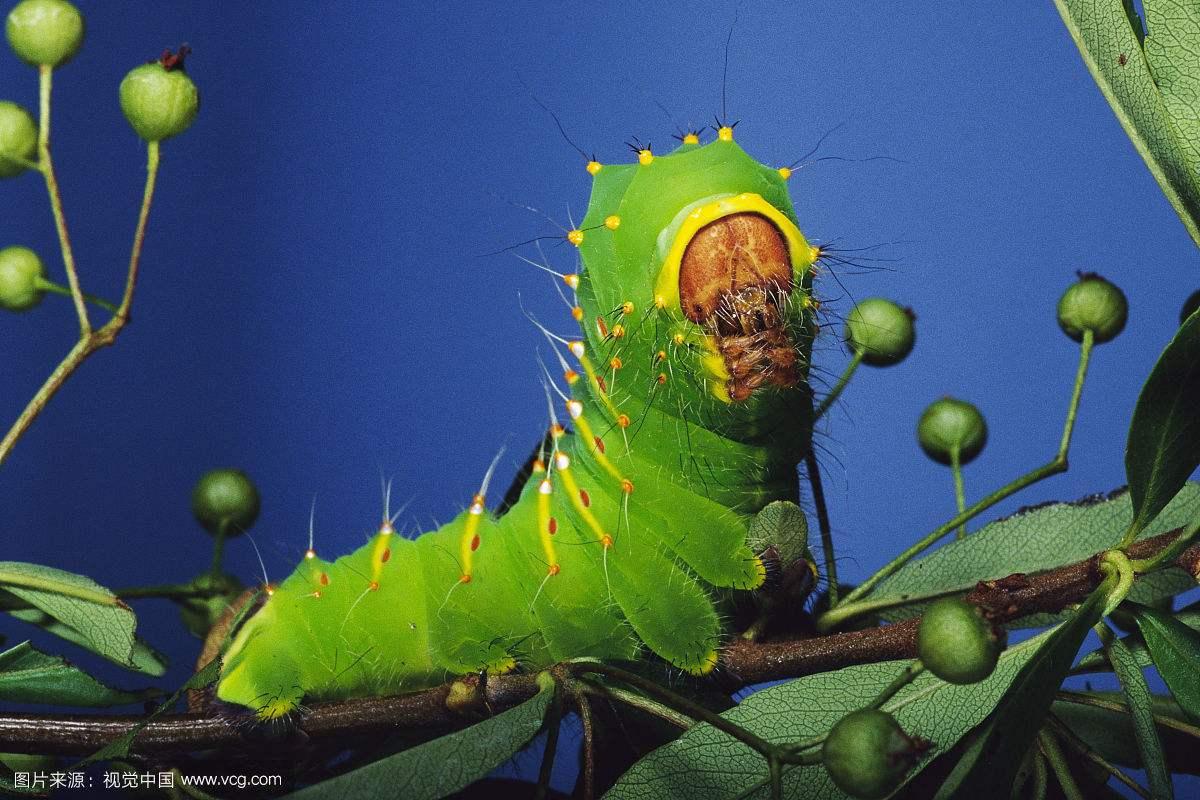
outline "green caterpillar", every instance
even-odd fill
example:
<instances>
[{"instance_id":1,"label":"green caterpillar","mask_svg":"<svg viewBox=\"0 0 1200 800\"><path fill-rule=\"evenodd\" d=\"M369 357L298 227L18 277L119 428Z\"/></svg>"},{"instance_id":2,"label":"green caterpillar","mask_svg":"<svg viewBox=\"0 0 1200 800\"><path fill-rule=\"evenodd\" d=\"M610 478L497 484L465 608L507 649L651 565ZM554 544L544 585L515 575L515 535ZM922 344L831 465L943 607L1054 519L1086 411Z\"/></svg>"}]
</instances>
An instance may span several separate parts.
<instances>
[{"instance_id":1,"label":"green caterpillar","mask_svg":"<svg viewBox=\"0 0 1200 800\"><path fill-rule=\"evenodd\" d=\"M586 218L565 236L582 253L582 272L559 276L576 295L572 313L583 333L577 341L550 335L571 394L560 393L573 431L568 433L551 412L552 432L515 505L498 518L485 510L486 479L467 510L446 525L412 540L399 537L387 519L365 546L331 564L310 551L236 636L227 653L217 692L222 700L254 708L264 720L287 714L305 700L391 694L434 686L451 676L546 666L567 658L631 659L646 648L681 670L702 676L718 665L726 590L762 587L768 570L748 539L752 515L771 501L797 497L797 465L811 442L812 398L807 381L812 339L817 331L810 282L819 251L800 232L785 184L792 171L758 163L734 141L732 126L722 125L706 145L692 132L667 156L637 145L637 164L587 164L593 185Z\"/></svg>"}]
</instances>

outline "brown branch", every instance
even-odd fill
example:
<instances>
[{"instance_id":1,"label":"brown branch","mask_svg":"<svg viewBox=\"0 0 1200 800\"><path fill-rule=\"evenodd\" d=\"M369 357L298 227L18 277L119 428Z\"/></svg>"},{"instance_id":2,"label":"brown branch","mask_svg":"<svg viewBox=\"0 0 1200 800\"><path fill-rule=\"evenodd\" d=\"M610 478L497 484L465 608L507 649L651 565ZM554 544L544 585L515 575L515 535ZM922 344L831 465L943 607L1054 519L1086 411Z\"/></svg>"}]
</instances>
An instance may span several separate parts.
<instances>
[{"instance_id":1,"label":"brown branch","mask_svg":"<svg viewBox=\"0 0 1200 800\"><path fill-rule=\"evenodd\" d=\"M725 678L740 686L825 672L851 665L914 657L917 618L877 628L804 639L758 643L735 639L721 655ZM449 684L432 689L396 697L368 698L314 705L298 724L311 740L349 739L366 735L377 736L406 729L441 733L468 726L476 717L451 709L447 703ZM1056 612L1085 598L1101 581L1097 556L1034 575L1019 574L978 584L967 596L999 624L1036 613ZM0 714L0 751L39 754L87 755L99 749L145 717L22 713ZM244 734L251 728L249 717L210 712L167 715L149 722L134 740L133 752L151 754L221 748L245 749L253 745ZM489 678L481 689L481 703L494 714L532 697L538 691L534 674L518 674ZM1177 530L1135 543L1127 551L1131 558L1148 558L1168 546L1181 531ZM1194 576L1200 574L1200 544L1194 544L1176 559L1175 564Z\"/></svg>"}]
</instances>

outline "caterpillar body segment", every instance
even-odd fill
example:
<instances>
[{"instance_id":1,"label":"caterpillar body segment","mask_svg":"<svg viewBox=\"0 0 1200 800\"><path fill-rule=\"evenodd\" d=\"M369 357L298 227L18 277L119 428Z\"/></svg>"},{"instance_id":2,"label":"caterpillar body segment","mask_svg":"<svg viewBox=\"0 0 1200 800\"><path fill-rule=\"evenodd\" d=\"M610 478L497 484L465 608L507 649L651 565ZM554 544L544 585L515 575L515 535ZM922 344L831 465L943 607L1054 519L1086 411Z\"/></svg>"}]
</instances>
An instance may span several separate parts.
<instances>
[{"instance_id":1,"label":"caterpillar body segment","mask_svg":"<svg viewBox=\"0 0 1200 800\"><path fill-rule=\"evenodd\" d=\"M309 554L238 633L226 656L217 696L272 718L289 712L303 701L394 693L434 686L452 675L542 667L573 656L626 660L649 651L691 674L706 674L718 664L723 592L762 587L767 569L747 541L751 516L770 501L797 496L796 468L811 439L811 396L806 379L814 329L810 269L818 254L800 233L781 172L753 160L723 131L716 141L702 145L689 141L665 156L640 148L634 165L588 164L593 186L586 218L567 238L583 257L581 274L559 276L575 294L576 334L551 335L566 384L553 415L570 423L571 433L554 421L549 443L513 506L499 518L486 509L483 486L465 511L441 528L407 541L386 525L360 549L331 563Z\"/></svg>"}]
</instances>

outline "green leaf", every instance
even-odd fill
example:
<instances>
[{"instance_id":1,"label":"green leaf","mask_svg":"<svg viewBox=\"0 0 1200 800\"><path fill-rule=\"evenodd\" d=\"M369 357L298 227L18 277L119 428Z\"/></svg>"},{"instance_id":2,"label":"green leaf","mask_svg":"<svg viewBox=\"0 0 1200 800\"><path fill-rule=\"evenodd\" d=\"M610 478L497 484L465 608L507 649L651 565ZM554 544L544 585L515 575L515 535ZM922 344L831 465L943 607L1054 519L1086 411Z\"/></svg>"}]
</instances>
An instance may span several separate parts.
<instances>
[{"instance_id":1,"label":"green leaf","mask_svg":"<svg viewBox=\"0 0 1200 800\"><path fill-rule=\"evenodd\" d=\"M1154 33L1144 40L1144 52L1151 72L1186 152L1191 155L1190 164L1194 170L1198 164L1196 154L1200 152L1200 61L1197 57L1197 46L1200 42L1200 6L1191 0L1145 0L1144 5L1147 25Z\"/></svg>"},{"instance_id":2,"label":"green leaf","mask_svg":"<svg viewBox=\"0 0 1200 800\"><path fill-rule=\"evenodd\" d=\"M1200 376L1200 315L1192 315L1181 326L1159 358L1141 392L1134 411L1126 448L1126 470L1136 515L1131 529L1139 531L1157 515L1185 484L1188 478L1200 464Z\"/></svg>"},{"instance_id":3,"label":"green leaf","mask_svg":"<svg viewBox=\"0 0 1200 800\"><path fill-rule=\"evenodd\" d=\"M710 725L696 725L677 740L652 752L631 768L605 796L611 800L667 800L671 798L729 798L742 796L764 800L770 796L765 762L759 754ZM826 733L846 714L870 704L911 661L893 661L847 667L836 671L807 676L754 693L722 716L773 743L789 743ZM981 683L968 686L949 685L926 672L885 705L908 732L929 739L932 745L923 762L911 773L910 778L946 751L987 716L1027 660L1034 656L1050 634L1042 634L1004 651L993 674ZM783 782L785 797L809 800L829 800L846 797L832 783L822 765L785 767Z\"/></svg>"},{"instance_id":4,"label":"green leaf","mask_svg":"<svg viewBox=\"0 0 1200 800\"><path fill-rule=\"evenodd\" d=\"M37 609L20 609L8 612L12 617L37 626L50 633L75 644L91 649L89 640L81 633ZM135 670L154 677L159 677L165 674L168 662L165 656L151 647L139 637L135 637L130 662L118 661L113 662L125 668Z\"/></svg>"},{"instance_id":5,"label":"green leaf","mask_svg":"<svg viewBox=\"0 0 1200 800\"><path fill-rule=\"evenodd\" d=\"M1136 611L1137 622L1154 664L1183 711L1194 721L1200 722L1200 633L1169 614L1143 606L1137 606Z\"/></svg>"},{"instance_id":6,"label":"green leaf","mask_svg":"<svg viewBox=\"0 0 1200 800\"><path fill-rule=\"evenodd\" d=\"M955 797L970 797L974 800L1007 800L1015 775L1028 748L1041 728L1055 693L1069 670L1087 633L1103 614L1108 592L1098 588L1069 620L1055 630L1016 676L994 714L984 724L936 796L935 800L949 800Z\"/></svg>"},{"instance_id":7,"label":"green leaf","mask_svg":"<svg viewBox=\"0 0 1200 800\"><path fill-rule=\"evenodd\" d=\"M108 687L59 657L37 651L29 642L24 642L0 654L0 699L15 702L94 707L102 707L135 703L153 695L154 691L125 692Z\"/></svg>"},{"instance_id":8,"label":"green leaf","mask_svg":"<svg viewBox=\"0 0 1200 800\"><path fill-rule=\"evenodd\" d=\"M951 542L923 558L911 562L877 586L867 599L889 610L883 615L888 622L919 615L931 599L948 594L968 592L978 581L999 579L1014 573L1035 573L1085 559L1117 543L1133 516L1128 493L1122 492L1106 497L1090 497L1074 503L1054 503L1028 509L989 524L964 539ZM1188 483L1140 538L1146 538L1185 525L1200 514L1200 484ZM1195 587L1195 580L1182 569L1170 568L1137 579L1129 598L1145 603ZM1044 625L1050 617L1038 616L1022 621L1023 625Z\"/></svg>"},{"instance_id":9,"label":"green leaf","mask_svg":"<svg viewBox=\"0 0 1200 800\"><path fill-rule=\"evenodd\" d=\"M782 563L787 564L802 559L812 559L808 543L808 523L804 511L797 505L789 501L773 501L761 509L755 516L750 525L749 538L752 548L759 552L769 546L776 546Z\"/></svg>"},{"instance_id":10,"label":"green leaf","mask_svg":"<svg viewBox=\"0 0 1200 800\"><path fill-rule=\"evenodd\" d=\"M132 611L109 590L88 578L46 566L15 562L0 562L0 588L17 597L74 630L80 637L77 642L108 659L134 668L133 656L136 620Z\"/></svg>"},{"instance_id":11,"label":"green leaf","mask_svg":"<svg viewBox=\"0 0 1200 800\"><path fill-rule=\"evenodd\" d=\"M1068 727L1094 751L1111 763L1132 768L1142 768L1130 713L1057 699L1051 706L1051 714ZM1162 744L1168 768L1172 772L1200 775L1200 765L1195 757L1197 739L1180 729L1156 722L1158 737ZM1152 695L1152 705L1156 717L1165 718L1186 724L1186 719L1176 703L1167 695ZM1087 694L1128 707L1124 694L1097 692Z\"/></svg>"},{"instance_id":12,"label":"green leaf","mask_svg":"<svg viewBox=\"0 0 1200 800\"><path fill-rule=\"evenodd\" d=\"M514 754L538 733L554 692L553 688L545 688L528 701L471 727L390 756L340 776L292 793L288 798L315 798L336 797L342 800L383 797L401 797L407 800L433 800L452 794L486 775Z\"/></svg>"},{"instance_id":13,"label":"green leaf","mask_svg":"<svg viewBox=\"0 0 1200 800\"><path fill-rule=\"evenodd\" d=\"M1159 739L1153 713L1152 697L1142 671L1133 655L1119 638L1114 637L1108 644L1109 659L1120 682L1129 706L1138 750L1142 765L1146 772L1152 797L1169 799L1173 797L1172 781L1165 764L1162 745Z\"/></svg>"},{"instance_id":14,"label":"green leaf","mask_svg":"<svg viewBox=\"0 0 1200 800\"><path fill-rule=\"evenodd\" d=\"M1170 83L1171 105L1186 97L1187 81L1171 73L1167 65L1173 59L1176 48L1169 43L1143 51L1142 27L1127 0L1054 0L1059 12L1092 75L1122 126L1196 243L1200 245L1200 152L1194 133L1181 131L1155 78L1151 66L1168 73L1162 77ZM1147 38L1148 42L1167 32L1170 26L1152 26L1154 35Z\"/></svg>"}]
</instances>

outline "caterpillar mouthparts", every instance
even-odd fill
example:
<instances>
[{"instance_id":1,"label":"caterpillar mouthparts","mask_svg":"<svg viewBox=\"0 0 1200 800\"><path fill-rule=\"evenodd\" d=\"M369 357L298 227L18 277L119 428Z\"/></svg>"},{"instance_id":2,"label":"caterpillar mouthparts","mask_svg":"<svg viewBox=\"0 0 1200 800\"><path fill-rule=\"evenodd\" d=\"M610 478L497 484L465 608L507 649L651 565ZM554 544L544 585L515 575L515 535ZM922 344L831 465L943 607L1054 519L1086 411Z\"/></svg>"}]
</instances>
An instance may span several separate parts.
<instances>
[{"instance_id":1,"label":"caterpillar mouthparts","mask_svg":"<svg viewBox=\"0 0 1200 800\"><path fill-rule=\"evenodd\" d=\"M796 345L787 332L781 308L787 303L792 290L793 267L783 235L771 221L754 212L740 212L719 218L700 229L687 245L680 264L680 296L685 315L711 333L730 377L728 388L731 401L742 402L763 386L790 387L800 380L796 370Z\"/></svg>"}]
</instances>

